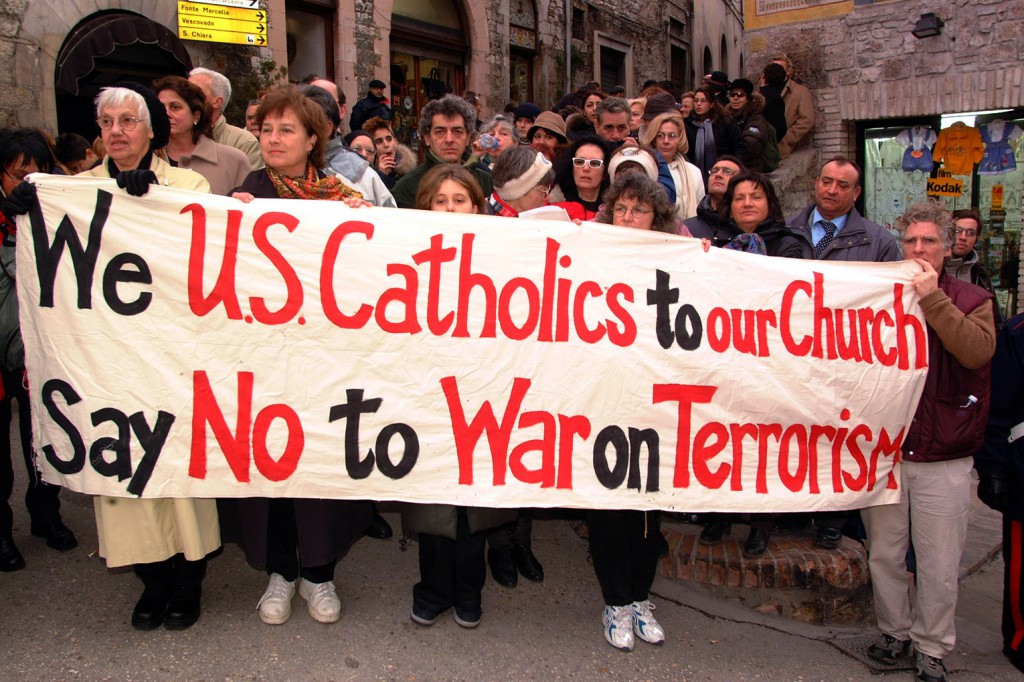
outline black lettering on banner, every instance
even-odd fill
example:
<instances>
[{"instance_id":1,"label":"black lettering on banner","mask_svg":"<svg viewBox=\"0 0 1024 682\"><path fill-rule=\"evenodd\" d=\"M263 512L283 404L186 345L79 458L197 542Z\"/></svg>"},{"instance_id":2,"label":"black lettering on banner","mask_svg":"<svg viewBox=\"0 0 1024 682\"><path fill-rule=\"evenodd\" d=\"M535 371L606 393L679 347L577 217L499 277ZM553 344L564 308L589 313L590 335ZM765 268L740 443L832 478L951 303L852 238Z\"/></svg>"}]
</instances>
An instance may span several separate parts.
<instances>
[{"instance_id":1,"label":"black lettering on banner","mask_svg":"<svg viewBox=\"0 0 1024 682\"><path fill-rule=\"evenodd\" d=\"M656 306L656 334L659 344L665 349L669 349L673 341L673 333L670 318L670 304L679 302L679 289L669 289L669 273L656 269L656 289L647 289L647 304Z\"/></svg>"},{"instance_id":2,"label":"black lettering on banner","mask_svg":"<svg viewBox=\"0 0 1024 682\"><path fill-rule=\"evenodd\" d=\"M394 480L401 479L411 471L417 461L420 447L417 434L409 425L401 423L394 423L382 428L376 440L376 460L378 469L386 476ZM404 442L403 454L397 465L392 462L389 455L389 446L391 439L395 435L400 435Z\"/></svg>"},{"instance_id":3,"label":"black lettering on banner","mask_svg":"<svg viewBox=\"0 0 1024 682\"><path fill-rule=\"evenodd\" d=\"M383 400L379 398L363 401L363 389L347 389L346 393L347 403L340 405L335 405L330 408L328 420L332 423L340 419L346 419L345 438L345 456L346 468L352 479L359 480L369 477L374 467L374 455L373 450L369 450L366 458L360 460L359 443L359 421L362 414L375 413L380 407Z\"/></svg>"},{"instance_id":4,"label":"black lettering on banner","mask_svg":"<svg viewBox=\"0 0 1024 682\"><path fill-rule=\"evenodd\" d=\"M53 307L53 293L57 269L66 244L72 261L78 288L77 305L79 309L91 309L91 293L93 277L101 243L102 232L109 213L112 197L111 193L98 190L96 208L90 226L86 247L83 247L73 223L67 215L62 218L55 232L52 246L47 240L46 225L39 205L30 209L30 217L37 272L40 288L39 307Z\"/></svg>"},{"instance_id":5,"label":"black lettering on banner","mask_svg":"<svg viewBox=\"0 0 1024 682\"><path fill-rule=\"evenodd\" d=\"M620 427L610 424L600 431L596 437L593 449L593 465L595 474L602 485L609 489L618 488L625 481L629 465L629 445L626 435ZM609 444L614 448L615 463L613 467L609 468L607 451Z\"/></svg>"},{"instance_id":6,"label":"black lettering on banner","mask_svg":"<svg viewBox=\"0 0 1024 682\"><path fill-rule=\"evenodd\" d=\"M146 310L151 302L153 293L146 291L141 292L134 301L125 301L120 298L117 289L118 282L152 284L152 276L147 263L139 255L131 253L121 253L112 258L104 271L103 280L103 292L104 300L113 312L125 316L130 316L138 314Z\"/></svg>"},{"instance_id":7,"label":"black lettering on banner","mask_svg":"<svg viewBox=\"0 0 1024 682\"><path fill-rule=\"evenodd\" d=\"M122 412L114 408L102 408L92 413L91 418L93 426L98 426L104 422L111 422L117 427L117 437L102 437L93 442L89 450L89 460L92 467L96 472L106 477L116 477L120 482L131 476L132 470L130 450L130 441L131 431L127 416ZM106 450L114 453L114 461L107 461L103 455Z\"/></svg>"},{"instance_id":8,"label":"black lettering on banner","mask_svg":"<svg viewBox=\"0 0 1024 682\"><path fill-rule=\"evenodd\" d=\"M144 415L141 411L130 416L129 422L143 451L143 456L136 467L134 475L127 488L127 492L141 496L151 476L176 417L172 414L161 410L158 413L155 425L151 430Z\"/></svg>"},{"instance_id":9,"label":"black lettering on banner","mask_svg":"<svg viewBox=\"0 0 1024 682\"><path fill-rule=\"evenodd\" d=\"M50 379L43 384L41 396L42 402L50 417L67 435L72 447L72 456L70 460L65 460L60 457L54 447L49 444L43 446L42 450L49 464L60 473L65 475L78 473L84 467L86 456L86 448L80 433L68 417L62 413L54 400L54 394L59 392L68 406L78 404L82 399L70 384L60 379Z\"/></svg>"},{"instance_id":10,"label":"black lettering on banner","mask_svg":"<svg viewBox=\"0 0 1024 682\"><path fill-rule=\"evenodd\" d=\"M640 446L645 444L648 454L648 474L646 486L646 492L655 492L659 490L659 446L660 438L658 432L653 429L638 429L630 426L629 433L630 452L629 463L628 488L641 490Z\"/></svg>"}]
</instances>

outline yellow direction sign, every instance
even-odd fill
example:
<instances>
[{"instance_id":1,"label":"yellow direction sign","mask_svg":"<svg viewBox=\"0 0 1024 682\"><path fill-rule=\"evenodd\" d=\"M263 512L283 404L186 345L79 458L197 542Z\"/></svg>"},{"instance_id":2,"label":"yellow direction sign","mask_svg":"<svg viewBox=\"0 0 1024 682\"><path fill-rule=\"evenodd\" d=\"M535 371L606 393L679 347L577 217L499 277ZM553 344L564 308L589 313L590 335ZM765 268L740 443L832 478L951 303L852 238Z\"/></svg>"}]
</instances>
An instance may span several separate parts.
<instances>
[{"instance_id":1,"label":"yellow direction sign","mask_svg":"<svg viewBox=\"0 0 1024 682\"><path fill-rule=\"evenodd\" d=\"M251 9L192 1L178 0L178 29L181 39L260 46L266 44L267 23L265 10L259 9Z\"/></svg>"},{"instance_id":2,"label":"yellow direction sign","mask_svg":"<svg viewBox=\"0 0 1024 682\"><path fill-rule=\"evenodd\" d=\"M261 46L266 46L266 38L263 34L244 33L222 30L179 27L178 33L180 38L188 40Z\"/></svg>"},{"instance_id":3,"label":"yellow direction sign","mask_svg":"<svg viewBox=\"0 0 1024 682\"><path fill-rule=\"evenodd\" d=\"M179 25L184 14L193 17L203 17L209 19L238 20L265 24L267 13L261 9L246 9L213 5L200 2L191 2L183 0L178 1Z\"/></svg>"}]
</instances>

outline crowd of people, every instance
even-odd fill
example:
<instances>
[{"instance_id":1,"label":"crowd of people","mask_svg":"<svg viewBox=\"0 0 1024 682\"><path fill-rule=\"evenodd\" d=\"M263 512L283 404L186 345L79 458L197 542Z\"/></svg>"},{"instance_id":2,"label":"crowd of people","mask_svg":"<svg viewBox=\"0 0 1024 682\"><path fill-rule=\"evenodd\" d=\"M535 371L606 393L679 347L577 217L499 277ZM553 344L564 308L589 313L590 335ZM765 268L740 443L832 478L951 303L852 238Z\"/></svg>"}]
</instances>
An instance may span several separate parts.
<instances>
[{"instance_id":1,"label":"crowd of people","mask_svg":"<svg viewBox=\"0 0 1024 682\"><path fill-rule=\"evenodd\" d=\"M883 662L915 654L917 676L926 682L945 680L944 659L953 648L958 566L965 539L973 457L983 449L998 321L989 280L974 251L982 221L975 211L951 213L936 200L915 204L904 215L898 238L856 211L863 176L856 162L839 155L820 165L810 205L787 221L769 173L808 140L814 119L811 93L793 79L791 62L781 55L764 68L761 86L714 71L692 92L676 93L669 82L648 82L631 100L605 91L595 82L583 86L548 110L522 102L488 118L474 92L426 101L419 118L420 155L398 141L383 81L373 81L348 118L345 96L336 83L313 75L296 84L277 85L247 105L244 129L229 124L222 114L232 92L229 79L207 68L156 80L151 88L125 81L102 89L95 103L99 138L94 145L71 133L53 140L37 129L0 130L4 243L15 239L15 217L30 211L36 199L26 175L37 172L110 177L131 195L144 195L153 183L234 197L243 202L266 198L342 201L351 207L372 206L515 217L558 208L578 223L592 221L704 240L704 245L773 257L862 262L915 261L920 270L913 279L928 326L930 364L922 399L904 444L900 503L861 510L881 636L868 653ZM387 539L393 531L372 502L310 499L127 499L96 496L95 510L100 552L110 567L132 566L144 587L130 620L137 629L185 629L198 620L206 562L225 541L238 542L251 566L268 574L268 586L258 601L259 616L268 625L287 622L296 590L313 618L326 624L338 620L341 608L333 580L336 565L362 535ZM418 538L420 579L413 588L411 620L428 627L450 609L460 627L478 626L487 567L498 584L514 588L519 577L542 582L544 569L533 551L531 510L466 508L449 505L403 505L402 527ZM666 639L649 594L664 544L657 511L593 510L586 513L590 552L605 604L601 619L604 636L613 647L630 651L638 639L659 645ZM1007 542L1021 543L1020 506L1010 495L1020 477L1020 447L1009 445L1021 431L1022 320L1014 317L1003 329L996 361L1004 385L991 394L993 419L980 468L983 500L1008 512ZM74 534L61 520L58 488L39 479L31 451L22 356L8 354L4 361L0 429L9 433L12 400L18 400L31 532L62 552L77 546ZM12 468L7 436L0 440L0 572L25 566L12 537ZM751 528L742 549L753 560L765 552L781 516L758 513L744 520ZM813 519L818 546L835 550L851 527L845 513L818 513ZM738 518L710 514L699 540L707 546L723 541ZM1021 668L1021 620L1008 615L1007 654ZM916 556L916 595L908 601L907 554Z\"/></svg>"}]
</instances>

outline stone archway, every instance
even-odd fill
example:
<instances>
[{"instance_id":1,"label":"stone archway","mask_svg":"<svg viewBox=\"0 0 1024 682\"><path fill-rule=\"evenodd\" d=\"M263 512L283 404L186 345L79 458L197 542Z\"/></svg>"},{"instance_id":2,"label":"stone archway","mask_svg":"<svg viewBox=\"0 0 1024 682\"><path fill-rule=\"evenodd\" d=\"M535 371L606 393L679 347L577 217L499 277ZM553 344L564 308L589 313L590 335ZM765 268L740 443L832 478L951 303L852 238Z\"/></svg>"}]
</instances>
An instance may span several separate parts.
<instances>
[{"instance_id":1,"label":"stone archway","mask_svg":"<svg viewBox=\"0 0 1024 682\"><path fill-rule=\"evenodd\" d=\"M94 122L93 102L101 88L122 80L131 80L147 85L157 78L167 75L186 76L193 63L183 44L170 29L138 14L124 11L107 11L92 15L79 22L67 36L57 56L54 77L58 129L62 132L75 132L91 140L97 133Z\"/></svg>"}]
</instances>

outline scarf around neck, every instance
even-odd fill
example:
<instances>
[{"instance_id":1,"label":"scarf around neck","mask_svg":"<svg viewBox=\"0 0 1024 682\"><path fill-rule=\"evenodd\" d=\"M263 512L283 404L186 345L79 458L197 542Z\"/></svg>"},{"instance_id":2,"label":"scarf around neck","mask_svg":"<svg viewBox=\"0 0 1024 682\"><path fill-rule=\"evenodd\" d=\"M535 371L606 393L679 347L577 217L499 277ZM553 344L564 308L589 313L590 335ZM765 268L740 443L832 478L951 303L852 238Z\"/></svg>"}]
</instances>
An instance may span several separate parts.
<instances>
[{"instance_id":1,"label":"scarf around neck","mask_svg":"<svg viewBox=\"0 0 1024 682\"><path fill-rule=\"evenodd\" d=\"M286 175L267 165L266 171L272 183L279 198L300 199L340 200L351 197L362 198L362 193L349 187L338 176L328 176L320 179L316 170L312 164L307 163L305 177L295 178Z\"/></svg>"}]
</instances>

